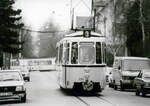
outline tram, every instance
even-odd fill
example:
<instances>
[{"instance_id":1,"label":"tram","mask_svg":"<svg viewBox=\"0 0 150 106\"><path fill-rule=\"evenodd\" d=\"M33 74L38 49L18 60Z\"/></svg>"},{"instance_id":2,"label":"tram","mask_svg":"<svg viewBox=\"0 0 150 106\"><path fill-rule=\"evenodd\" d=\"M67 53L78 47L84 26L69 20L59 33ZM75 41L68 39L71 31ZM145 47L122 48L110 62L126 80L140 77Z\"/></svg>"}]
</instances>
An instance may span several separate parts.
<instances>
[{"instance_id":1,"label":"tram","mask_svg":"<svg viewBox=\"0 0 150 106\"><path fill-rule=\"evenodd\" d=\"M67 89L74 89L78 90L100 92L103 90L104 90L106 83L105 72L106 68L105 59L105 37L100 34L87 29L83 29L85 30L78 31L71 34L65 35L65 37L58 42L57 41L56 47L57 51L56 62L56 69L58 72L58 82L60 86L60 88Z\"/></svg>"}]
</instances>

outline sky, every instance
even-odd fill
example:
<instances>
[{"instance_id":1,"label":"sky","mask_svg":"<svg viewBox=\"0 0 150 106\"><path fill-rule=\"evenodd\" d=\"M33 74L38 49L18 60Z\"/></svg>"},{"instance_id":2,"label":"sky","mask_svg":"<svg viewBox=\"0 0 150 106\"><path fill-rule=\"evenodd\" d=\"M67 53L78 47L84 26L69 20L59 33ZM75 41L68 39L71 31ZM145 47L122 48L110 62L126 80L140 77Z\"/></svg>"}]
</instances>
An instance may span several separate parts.
<instances>
[{"instance_id":1,"label":"sky","mask_svg":"<svg viewBox=\"0 0 150 106\"><path fill-rule=\"evenodd\" d=\"M58 29L59 27L62 31L71 29L71 11L73 7L75 16L90 16L91 14L91 9L90 11L91 5L91 0L17 0L14 6L16 9L20 9L22 10L21 15L24 23L27 28L35 31L41 31L43 28L44 30L43 25L46 25L46 22L51 22L52 20L56 27L58 24ZM47 38L43 38L43 32L41 37L40 34L40 33L33 33L35 32L31 33L31 38L29 35L27 40L24 46L24 56L27 57L36 57L49 56L50 49L52 46L50 42L49 44L51 37L49 33L48 36L44 36ZM44 51L40 49L43 49L44 46Z\"/></svg>"},{"instance_id":2,"label":"sky","mask_svg":"<svg viewBox=\"0 0 150 106\"><path fill-rule=\"evenodd\" d=\"M63 29L69 29L71 24L71 17L70 12L72 9L70 8L74 8L75 12L75 15L80 16L90 16L91 14L90 7L91 9L91 0L16 0L15 7L22 10L21 16L22 14L23 22L24 22L26 26L31 27L33 29L40 29L42 25L50 19L51 19L58 25Z\"/></svg>"}]
</instances>

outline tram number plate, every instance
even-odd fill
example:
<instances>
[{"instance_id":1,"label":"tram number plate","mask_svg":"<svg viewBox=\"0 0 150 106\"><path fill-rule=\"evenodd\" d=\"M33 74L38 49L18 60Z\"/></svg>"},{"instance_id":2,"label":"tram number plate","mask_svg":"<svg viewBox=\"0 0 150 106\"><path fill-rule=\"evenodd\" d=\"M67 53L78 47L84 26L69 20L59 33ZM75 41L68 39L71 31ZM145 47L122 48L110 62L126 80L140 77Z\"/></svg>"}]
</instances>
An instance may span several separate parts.
<instances>
[{"instance_id":1,"label":"tram number plate","mask_svg":"<svg viewBox=\"0 0 150 106\"><path fill-rule=\"evenodd\" d=\"M11 96L12 94L12 92L3 92L5 93L0 93L0 96Z\"/></svg>"}]
</instances>

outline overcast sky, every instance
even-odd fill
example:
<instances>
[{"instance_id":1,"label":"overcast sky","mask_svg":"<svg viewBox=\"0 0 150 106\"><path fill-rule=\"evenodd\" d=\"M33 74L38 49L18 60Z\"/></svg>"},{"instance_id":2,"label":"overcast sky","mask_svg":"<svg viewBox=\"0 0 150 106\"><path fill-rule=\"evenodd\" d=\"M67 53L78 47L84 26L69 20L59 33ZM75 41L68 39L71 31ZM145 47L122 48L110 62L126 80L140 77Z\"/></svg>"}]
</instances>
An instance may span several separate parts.
<instances>
[{"instance_id":1,"label":"overcast sky","mask_svg":"<svg viewBox=\"0 0 150 106\"><path fill-rule=\"evenodd\" d=\"M22 9L22 14L21 14L26 25L32 27L34 29L39 29L48 19L52 19L59 25L64 29L66 29L70 28L70 23L71 21L70 16L71 0L17 0L15 7L18 8ZM75 14L79 16L90 16L91 14L90 10L91 6L91 0L72 0L72 8L75 8Z\"/></svg>"}]
</instances>

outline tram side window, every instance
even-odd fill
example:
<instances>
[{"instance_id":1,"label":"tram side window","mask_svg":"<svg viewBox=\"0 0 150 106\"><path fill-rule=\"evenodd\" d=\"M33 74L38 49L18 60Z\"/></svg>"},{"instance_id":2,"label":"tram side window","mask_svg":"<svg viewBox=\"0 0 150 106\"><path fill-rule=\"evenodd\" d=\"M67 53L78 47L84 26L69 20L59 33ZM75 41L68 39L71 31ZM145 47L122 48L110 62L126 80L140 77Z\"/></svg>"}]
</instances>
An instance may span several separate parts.
<instances>
[{"instance_id":1,"label":"tram side window","mask_svg":"<svg viewBox=\"0 0 150 106\"><path fill-rule=\"evenodd\" d=\"M66 45L65 48L65 54L64 52L65 56L65 63L68 64L69 62L69 50L70 44L68 43L64 44Z\"/></svg>"},{"instance_id":2,"label":"tram side window","mask_svg":"<svg viewBox=\"0 0 150 106\"><path fill-rule=\"evenodd\" d=\"M56 49L56 58L55 63L58 63L58 46Z\"/></svg>"},{"instance_id":3,"label":"tram side window","mask_svg":"<svg viewBox=\"0 0 150 106\"><path fill-rule=\"evenodd\" d=\"M59 59L59 63L62 63L63 49L63 44L60 45L60 46Z\"/></svg>"},{"instance_id":4,"label":"tram side window","mask_svg":"<svg viewBox=\"0 0 150 106\"><path fill-rule=\"evenodd\" d=\"M101 64L102 63L101 50L101 43L100 42L96 42L96 62L97 64Z\"/></svg>"},{"instance_id":5,"label":"tram side window","mask_svg":"<svg viewBox=\"0 0 150 106\"><path fill-rule=\"evenodd\" d=\"M106 45L103 41L102 45L103 47L103 61L105 64L106 60Z\"/></svg>"},{"instance_id":6,"label":"tram side window","mask_svg":"<svg viewBox=\"0 0 150 106\"><path fill-rule=\"evenodd\" d=\"M71 63L73 64L77 64L78 62L78 43L76 42L72 42L72 46L71 55Z\"/></svg>"}]
</instances>

